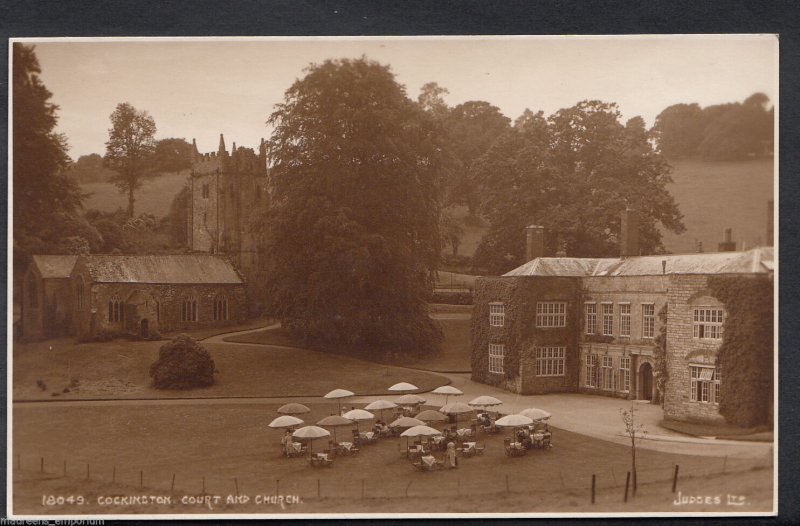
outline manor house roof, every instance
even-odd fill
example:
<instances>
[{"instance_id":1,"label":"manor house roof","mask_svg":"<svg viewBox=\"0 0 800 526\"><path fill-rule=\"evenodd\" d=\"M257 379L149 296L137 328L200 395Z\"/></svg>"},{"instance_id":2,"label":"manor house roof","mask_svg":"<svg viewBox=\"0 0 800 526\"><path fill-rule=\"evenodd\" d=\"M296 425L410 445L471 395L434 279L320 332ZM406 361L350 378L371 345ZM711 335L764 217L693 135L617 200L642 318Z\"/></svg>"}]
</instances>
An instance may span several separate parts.
<instances>
[{"instance_id":1,"label":"manor house roof","mask_svg":"<svg viewBox=\"0 0 800 526\"><path fill-rule=\"evenodd\" d=\"M78 257L77 255L32 255L33 264L39 269L42 279L59 278L69 278Z\"/></svg>"},{"instance_id":2,"label":"manor house roof","mask_svg":"<svg viewBox=\"0 0 800 526\"><path fill-rule=\"evenodd\" d=\"M96 255L80 256L95 283L146 283L169 284L242 284L243 280L231 263L226 259L220 256L200 254L189 254L185 255Z\"/></svg>"},{"instance_id":3,"label":"manor house roof","mask_svg":"<svg viewBox=\"0 0 800 526\"><path fill-rule=\"evenodd\" d=\"M759 247L747 251L735 252L703 253L676 255L632 256L620 258L590 258L548 257L536 258L503 275L505 276L569 276L580 277L603 276L641 276L671 274L748 274L769 273L774 270L773 262L774 252L773 247Z\"/></svg>"}]
</instances>

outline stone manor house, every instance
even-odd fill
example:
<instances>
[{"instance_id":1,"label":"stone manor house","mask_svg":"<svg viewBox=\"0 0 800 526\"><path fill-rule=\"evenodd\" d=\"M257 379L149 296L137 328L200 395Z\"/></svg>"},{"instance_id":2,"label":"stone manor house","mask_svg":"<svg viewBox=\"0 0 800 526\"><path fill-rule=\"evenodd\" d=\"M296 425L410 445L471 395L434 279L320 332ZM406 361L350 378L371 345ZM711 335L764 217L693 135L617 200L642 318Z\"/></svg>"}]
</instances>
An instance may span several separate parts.
<instances>
[{"instance_id":1,"label":"stone manor house","mask_svg":"<svg viewBox=\"0 0 800 526\"><path fill-rule=\"evenodd\" d=\"M655 371L657 335L665 335L667 380L663 394L666 418L693 421L722 421L717 405L725 390L724 372L716 367L716 353L721 342L726 317L725 306L709 291L709 278L721 275L764 281L768 287L773 274L773 247L736 251L728 230L724 241L718 253L638 256L638 214L627 209L622 216L621 257L613 258L543 257L543 227L527 227L527 263L499 277L483 277L476 280L472 335L472 379L524 394L540 394L556 392L580 392L652 401L657 395Z\"/></svg>"}]
</instances>

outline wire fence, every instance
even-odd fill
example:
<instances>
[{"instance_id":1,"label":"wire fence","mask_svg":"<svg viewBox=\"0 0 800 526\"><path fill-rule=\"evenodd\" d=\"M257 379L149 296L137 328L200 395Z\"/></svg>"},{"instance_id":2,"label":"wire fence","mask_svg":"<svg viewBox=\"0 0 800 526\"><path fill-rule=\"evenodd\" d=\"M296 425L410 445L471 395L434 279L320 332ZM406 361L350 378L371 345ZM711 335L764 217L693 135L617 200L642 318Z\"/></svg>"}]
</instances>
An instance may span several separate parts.
<instances>
[{"instance_id":1,"label":"wire fence","mask_svg":"<svg viewBox=\"0 0 800 526\"><path fill-rule=\"evenodd\" d=\"M520 465L520 471L505 473L494 470L466 473L456 470L416 471L409 462L408 473L393 477L377 474L335 472L336 468L300 469L297 475L281 478L268 478L259 473L236 473L221 468L205 476L187 475L166 466L147 471L107 465L100 466L89 463L17 454L15 458L15 480L32 479L61 479L79 489L83 483L112 484L117 486L105 489L109 494L130 492L137 489L143 493L171 495L290 495L304 499L349 499L484 496L494 494L530 494L555 491L562 491L587 496L612 491L624 491L629 469L606 465L599 467L588 462L582 469L565 471L547 469L537 472L536 465ZM668 462L638 467L636 477L638 485L664 483L664 491L671 491L683 479L737 473L772 467L772 455L759 458L702 457L682 465ZM470 459L459 459L463 466Z\"/></svg>"}]
</instances>

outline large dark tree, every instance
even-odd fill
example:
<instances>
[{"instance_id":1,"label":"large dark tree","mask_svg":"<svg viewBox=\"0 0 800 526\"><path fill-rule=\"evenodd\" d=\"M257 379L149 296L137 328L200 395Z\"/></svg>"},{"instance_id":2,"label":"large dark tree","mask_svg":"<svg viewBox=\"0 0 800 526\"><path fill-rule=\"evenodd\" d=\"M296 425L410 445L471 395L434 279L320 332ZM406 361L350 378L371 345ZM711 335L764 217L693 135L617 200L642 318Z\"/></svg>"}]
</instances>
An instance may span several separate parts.
<instances>
[{"instance_id":1,"label":"large dark tree","mask_svg":"<svg viewBox=\"0 0 800 526\"><path fill-rule=\"evenodd\" d=\"M457 203L467 205L471 217L475 217L482 202L483 181L475 170L474 164L494 143L499 137L509 130L510 119L504 116L496 106L484 101L469 101L455 107L449 112L446 125L449 151L456 162L453 180L450 186L450 204Z\"/></svg>"},{"instance_id":2,"label":"large dark tree","mask_svg":"<svg viewBox=\"0 0 800 526\"><path fill-rule=\"evenodd\" d=\"M34 252L49 253L56 249L52 243L74 233L67 231L67 219L74 219L81 206L82 196L75 181L65 176L65 169L69 162L65 137L55 132L58 107L50 101L52 95L43 84L39 76L41 70L33 46L15 43L13 47L13 210L15 255L16 263L24 266L28 255ZM60 232L55 230L56 225L61 225Z\"/></svg>"},{"instance_id":3,"label":"large dark tree","mask_svg":"<svg viewBox=\"0 0 800 526\"><path fill-rule=\"evenodd\" d=\"M160 172L178 172L190 168L191 164L191 152L192 146L185 139L179 138L168 138L157 141L153 156L153 165L154 169Z\"/></svg>"},{"instance_id":4,"label":"large dark tree","mask_svg":"<svg viewBox=\"0 0 800 526\"><path fill-rule=\"evenodd\" d=\"M145 178L153 175L152 168L152 156L155 150L154 136L156 132L155 120L146 112L138 110L128 103L119 103L110 117L112 127L109 130L109 139L106 143L106 151L105 160L108 166L116 172L110 180L119 188L120 192L128 194L128 215L134 218L135 191L141 187Z\"/></svg>"},{"instance_id":5,"label":"large dark tree","mask_svg":"<svg viewBox=\"0 0 800 526\"><path fill-rule=\"evenodd\" d=\"M684 230L676 203L665 187L670 181L668 164L652 149L642 121L636 117L623 126L616 105L593 101L584 101L573 107L561 110L545 120L541 113L526 112L511 132L503 136L476 164L476 169L486 181L487 195L483 210L491 226L476 252L474 265L493 273L502 273L524 263L524 227L529 224L545 225L547 250L552 254L562 250L568 256L588 257L612 256L618 254L621 211L627 207L639 209L641 218L640 247L645 254L663 250L659 225L676 233Z\"/></svg>"},{"instance_id":6,"label":"large dark tree","mask_svg":"<svg viewBox=\"0 0 800 526\"><path fill-rule=\"evenodd\" d=\"M421 353L433 351L441 335L427 314L427 301L440 248L438 229L439 207L437 176L441 149L434 123L397 82L388 67L363 58L356 60L330 60L307 68L305 77L293 84L269 120L275 131L268 145L273 185L267 253L272 261L268 277L273 310L291 331L309 341L352 350L400 353Z\"/></svg>"},{"instance_id":7,"label":"large dark tree","mask_svg":"<svg viewBox=\"0 0 800 526\"><path fill-rule=\"evenodd\" d=\"M703 136L706 120L702 110L698 104L675 104L664 109L656 118L652 131L662 154L669 159L677 159L696 155L699 144L703 140Z\"/></svg>"}]
</instances>

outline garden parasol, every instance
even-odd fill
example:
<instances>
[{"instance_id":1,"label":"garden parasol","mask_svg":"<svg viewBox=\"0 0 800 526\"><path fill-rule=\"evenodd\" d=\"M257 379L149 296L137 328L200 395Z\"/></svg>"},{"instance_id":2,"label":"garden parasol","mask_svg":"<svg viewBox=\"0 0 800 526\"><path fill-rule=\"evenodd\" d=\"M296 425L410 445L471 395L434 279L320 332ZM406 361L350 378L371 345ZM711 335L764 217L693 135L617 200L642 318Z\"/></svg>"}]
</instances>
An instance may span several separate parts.
<instances>
[{"instance_id":1,"label":"garden parasol","mask_svg":"<svg viewBox=\"0 0 800 526\"><path fill-rule=\"evenodd\" d=\"M441 422L447 420L447 416L438 411L434 410L426 410L419 413L415 418L424 422L428 424L435 422Z\"/></svg>"},{"instance_id":2,"label":"garden parasol","mask_svg":"<svg viewBox=\"0 0 800 526\"><path fill-rule=\"evenodd\" d=\"M552 415L550 413L544 410L536 408L529 408L519 412L521 413L518 414L526 416L530 418L534 421L537 421L549 419Z\"/></svg>"},{"instance_id":3,"label":"garden parasol","mask_svg":"<svg viewBox=\"0 0 800 526\"><path fill-rule=\"evenodd\" d=\"M348 390L342 389L335 389L327 394L322 398L331 399L336 399L338 403L338 411L341 415L341 399L350 397L355 395L354 393Z\"/></svg>"},{"instance_id":4,"label":"garden parasol","mask_svg":"<svg viewBox=\"0 0 800 526\"><path fill-rule=\"evenodd\" d=\"M377 410L381 411L381 420L383 420L383 410L396 408L398 406L394 402L382 400L378 400L370 403L363 409L372 411Z\"/></svg>"},{"instance_id":5,"label":"garden parasol","mask_svg":"<svg viewBox=\"0 0 800 526\"><path fill-rule=\"evenodd\" d=\"M347 418L337 415L330 415L317 422L317 426L325 427L329 427L333 428L334 434L334 441L338 443L336 436L336 427L348 425L352 425L353 421Z\"/></svg>"},{"instance_id":6,"label":"garden parasol","mask_svg":"<svg viewBox=\"0 0 800 526\"><path fill-rule=\"evenodd\" d=\"M415 391L419 389L418 387L412 384L405 382L402 382L395 384L388 388L389 391L398 392Z\"/></svg>"},{"instance_id":7,"label":"garden parasol","mask_svg":"<svg viewBox=\"0 0 800 526\"><path fill-rule=\"evenodd\" d=\"M269 427L274 428L289 428L297 426L304 423L302 419L289 415L283 415L276 418L268 424Z\"/></svg>"},{"instance_id":8,"label":"garden parasol","mask_svg":"<svg viewBox=\"0 0 800 526\"><path fill-rule=\"evenodd\" d=\"M343 417L352 421L355 421L358 430L358 422L370 420L374 419L374 414L362 409L352 409L344 414Z\"/></svg>"},{"instance_id":9,"label":"garden parasol","mask_svg":"<svg viewBox=\"0 0 800 526\"><path fill-rule=\"evenodd\" d=\"M313 440L330 436L330 432L320 427L311 425L313 426L306 426L298 429L291 435L295 438L301 439L309 441L309 456L311 453L313 445Z\"/></svg>"},{"instance_id":10,"label":"garden parasol","mask_svg":"<svg viewBox=\"0 0 800 526\"><path fill-rule=\"evenodd\" d=\"M446 385L435 388L432 392L436 394L441 394L445 395L445 404L447 404L448 398L450 396L458 396L463 395L462 391L450 385Z\"/></svg>"},{"instance_id":11,"label":"garden parasol","mask_svg":"<svg viewBox=\"0 0 800 526\"><path fill-rule=\"evenodd\" d=\"M296 403L287 403L279 408L277 411L280 414L287 415L291 415L302 414L310 412L310 408L302 404Z\"/></svg>"}]
</instances>

